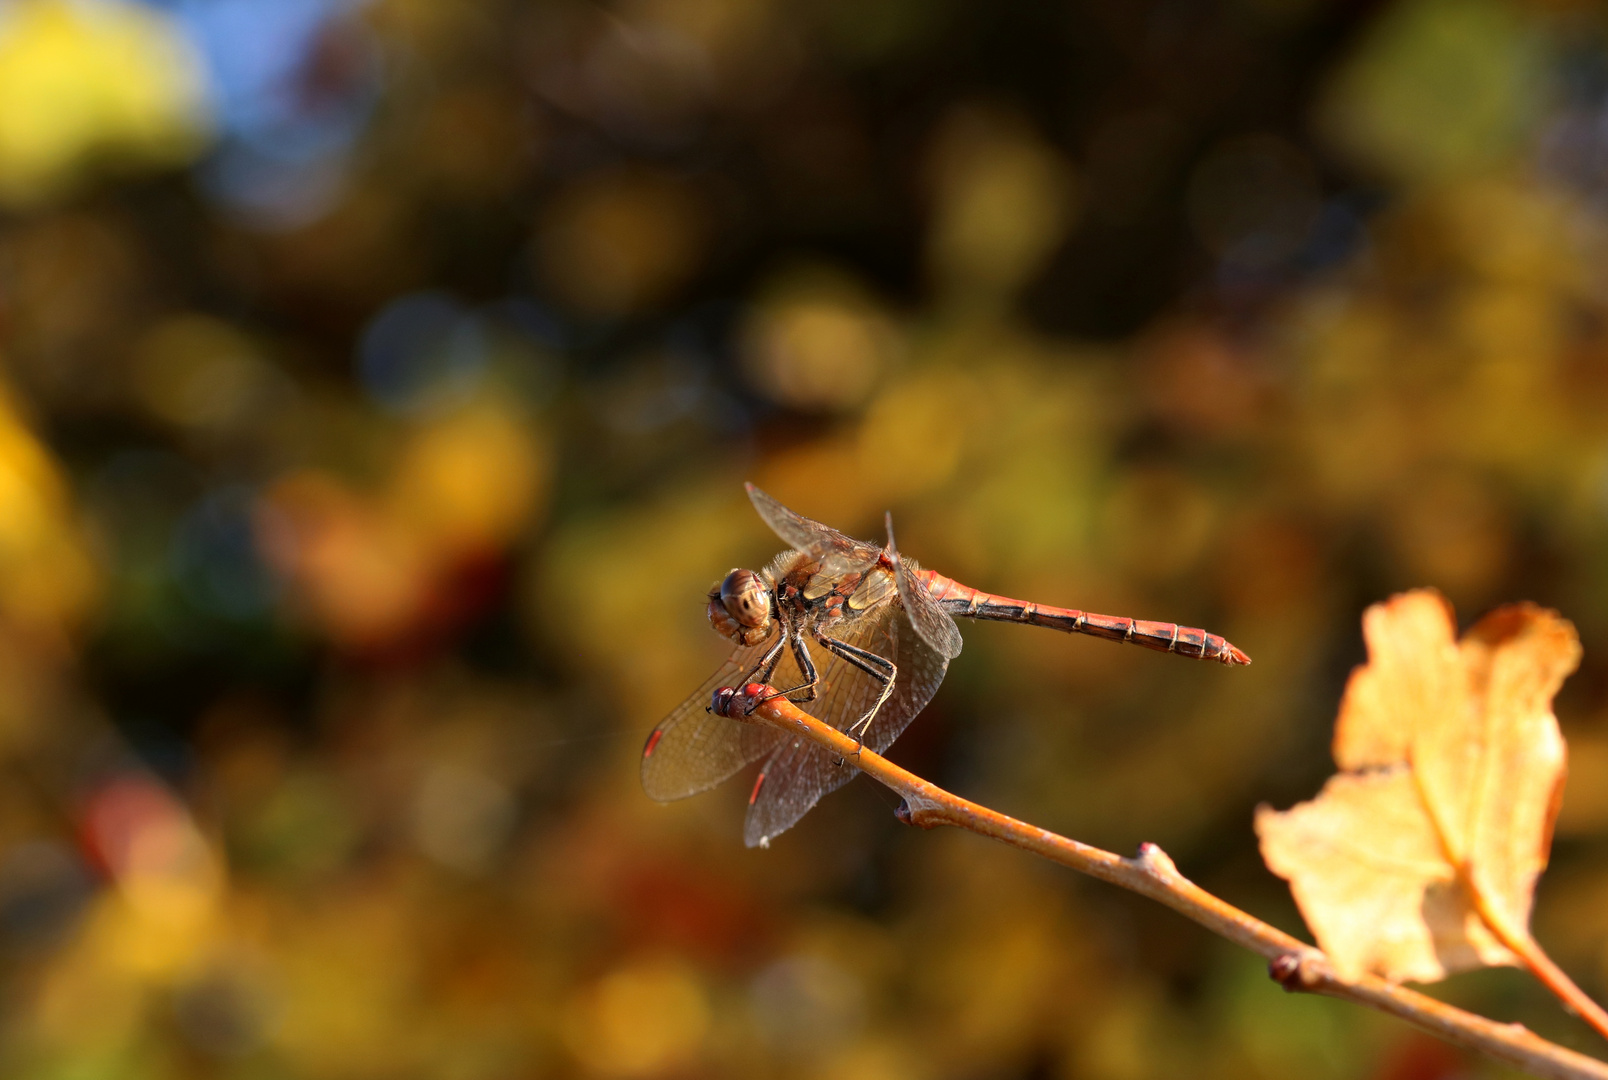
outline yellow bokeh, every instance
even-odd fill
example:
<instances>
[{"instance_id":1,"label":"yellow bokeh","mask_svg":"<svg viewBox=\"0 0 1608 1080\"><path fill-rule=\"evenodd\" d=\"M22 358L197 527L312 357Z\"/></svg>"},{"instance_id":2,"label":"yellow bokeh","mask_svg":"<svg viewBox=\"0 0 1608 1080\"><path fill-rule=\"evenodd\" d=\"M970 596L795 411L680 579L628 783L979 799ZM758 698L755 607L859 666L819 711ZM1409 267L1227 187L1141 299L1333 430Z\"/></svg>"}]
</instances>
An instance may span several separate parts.
<instances>
[{"instance_id":1,"label":"yellow bokeh","mask_svg":"<svg viewBox=\"0 0 1608 1080\"><path fill-rule=\"evenodd\" d=\"M1079 208L1075 173L1067 162L1019 116L970 106L956 111L940 130L929 166L934 197L932 228L927 246L930 272L949 303L959 306L984 305L1006 298L1037 272L1073 223Z\"/></svg>"},{"instance_id":2,"label":"yellow bokeh","mask_svg":"<svg viewBox=\"0 0 1608 1080\"><path fill-rule=\"evenodd\" d=\"M609 973L591 987L584 988L568 1006L563 1023L564 1038L573 1055L596 1074L613 1077L657 1076L690 1065L700 1050L710 1024L710 1008L695 972L678 963L649 960Z\"/></svg>"},{"instance_id":3,"label":"yellow bokeh","mask_svg":"<svg viewBox=\"0 0 1608 1080\"><path fill-rule=\"evenodd\" d=\"M4 388L0 386L0 615L40 630L57 631L72 629L88 612L97 592L97 578L70 502L66 482L55 461L23 423Z\"/></svg>"},{"instance_id":4,"label":"yellow bokeh","mask_svg":"<svg viewBox=\"0 0 1608 1080\"><path fill-rule=\"evenodd\" d=\"M216 430L248 423L254 408L261 408L274 385L274 373L261 358L256 343L223 320L188 313L160 322L137 347L132 384L138 400L160 419L185 428Z\"/></svg>"},{"instance_id":5,"label":"yellow bokeh","mask_svg":"<svg viewBox=\"0 0 1608 1080\"><path fill-rule=\"evenodd\" d=\"M608 171L579 180L558 199L536 229L533 254L538 270L556 291L580 309L597 316L620 316L663 302L694 269L704 224L703 209L692 186L654 171L624 172Z\"/></svg>"},{"instance_id":6,"label":"yellow bokeh","mask_svg":"<svg viewBox=\"0 0 1608 1080\"><path fill-rule=\"evenodd\" d=\"M411 439L399 460L388 499L392 513L435 544L456 547L494 547L510 541L525 524L546 495L549 463L536 430L515 413L487 401L430 424Z\"/></svg>"},{"instance_id":7,"label":"yellow bokeh","mask_svg":"<svg viewBox=\"0 0 1608 1080\"><path fill-rule=\"evenodd\" d=\"M1432 182L1487 166L1516 151L1526 126L1539 106L1537 31L1521 19L1516 6L1491 0L1410 0L1393 6L1375 22L1327 87L1318 111L1318 122L1331 142L1356 162L1394 181Z\"/></svg>"},{"instance_id":8,"label":"yellow bokeh","mask_svg":"<svg viewBox=\"0 0 1608 1080\"><path fill-rule=\"evenodd\" d=\"M168 17L147 7L118 0L73 3L68 0L18 0L0 14L0 200L28 204L49 197L68 186L82 169L104 158L161 164L186 161L198 150L205 128L205 82L199 61Z\"/></svg>"},{"instance_id":9,"label":"yellow bokeh","mask_svg":"<svg viewBox=\"0 0 1608 1080\"><path fill-rule=\"evenodd\" d=\"M820 267L801 267L781 276L757 305L744 331L743 366L750 381L766 396L782 404L806 410L836 411L854 407L866 399L900 351L900 338L893 323L864 288L850 276Z\"/></svg>"}]
</instances>

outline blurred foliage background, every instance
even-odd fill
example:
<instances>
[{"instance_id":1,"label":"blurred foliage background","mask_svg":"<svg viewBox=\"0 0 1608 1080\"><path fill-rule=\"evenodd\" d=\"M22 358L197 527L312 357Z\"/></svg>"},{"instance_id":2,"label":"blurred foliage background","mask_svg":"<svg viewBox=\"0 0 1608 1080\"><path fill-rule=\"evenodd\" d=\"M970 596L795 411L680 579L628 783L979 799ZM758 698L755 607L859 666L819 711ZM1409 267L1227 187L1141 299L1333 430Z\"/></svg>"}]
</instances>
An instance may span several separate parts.
<instances>
[{"instance_id":1,"label":"blurred foliage background","mask_svg":"<svg viewBox=\"0 0 1608 1080\"><path fill-rule=\"evenodd\" d=\"M1468 618L1513 598L1554 605L1581 627L1587 660L1559 700L1573 771L1536 920L1541 941L1600 1000L1608 984L1608 9L1568 0L922 2L918 0L3 0L0 23L0 1060L8 1073L43 1078L989 1077L1439 1077L1496 1071L1382 1018L1277 991L1256 962L1162 909L969 836L910 832L867 780L831 797L767 853L740 846L744 783L665 808L637 788L639 742L722 655L702 616L708 583L777 550L741 493L750 478L803 512L867 537L893 509L904 551L973 585L1040 601L1209 627L1256 657L1238 672L1013 626L966 627L967 652L892 756L957 791L1109 849L1159 841L1202 884L1292 930L1300 920L1255 853L1251 809L1310 797L1328 772L1327 737L1366 604L1404 586L1438 585ZM1597 1053L1603 1050L1522 975L1460 976L1435 992Z\"/></svg>"}]
</instances>

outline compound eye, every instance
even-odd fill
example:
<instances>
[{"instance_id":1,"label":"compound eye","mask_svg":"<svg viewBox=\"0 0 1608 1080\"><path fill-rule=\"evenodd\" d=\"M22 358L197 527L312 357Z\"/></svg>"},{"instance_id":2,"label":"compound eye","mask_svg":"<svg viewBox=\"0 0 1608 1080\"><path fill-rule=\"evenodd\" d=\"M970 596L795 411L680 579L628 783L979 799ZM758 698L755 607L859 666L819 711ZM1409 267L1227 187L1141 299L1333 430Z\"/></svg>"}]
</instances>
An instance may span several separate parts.
<instances>
[{"instance_id":1,"label":"compound eye","mask_svg":"<svg viewBox=\"0 0 1608 1080\"><path fill-rule=\"evenodd\" d=\"M762 626L771 618L768 591L759 575L750 570L736 569L727 574L720 587L720 600L723 607L740 625L752 628Z\"/></svg>"}]
</instances>

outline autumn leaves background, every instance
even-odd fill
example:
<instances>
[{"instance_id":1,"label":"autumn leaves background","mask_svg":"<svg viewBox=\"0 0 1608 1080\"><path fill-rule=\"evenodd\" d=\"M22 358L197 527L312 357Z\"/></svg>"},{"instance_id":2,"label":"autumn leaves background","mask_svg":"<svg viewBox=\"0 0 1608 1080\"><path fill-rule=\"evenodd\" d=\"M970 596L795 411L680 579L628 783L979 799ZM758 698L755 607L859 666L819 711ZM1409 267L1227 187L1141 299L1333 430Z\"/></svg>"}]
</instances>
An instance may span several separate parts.
<instances>
[{"instance_id":1,"label":"autumn leaves background","mask_svg":"<svg viewBox=\"0 0 1608 1080\"><path fill-rule=\"evenodd\" d=\"M1255 807L1296 808L1326 788L1336 707L1346 700L1338 790L1386 788L1423 764L1440 802L1390 802L1419 843L1383 872L1369 847L1327 862L1443 899L1470 946L1497 955L1446 869L1467 854L1470 881L1600 999L1608 958L1608 293L1604 289L1604 16L1590 5L1438 0L1378 4L895 4L639 0L611 5L420 0L16 0L0 9L0 767L0 1065L20 1075L297 1077L1058 1076L1430 1076L1484 1069L1380 1016L1276 990L1259 962L1163 910L965 836L903 830L875 788L850 784L762 857L739 849L740 790L663 808L640 795L634 766L644 732L714 665L722 645L701 619L711 580L776 548L741 496L744 478L839 528L873 537L887 508L910 555L981 588L1218 630L1257 658L1241 672L1011 626L968 626L966 652L894 756L953 790L1117 851L1155 840L1205 887L1293 932L1304 924L1286 883L1263 868ZM1555 703L1570 762L1548 868L1526 910L1539 825L1485 832L1444 705L1384 725L1372 707L1472 673L1497 688L1518 662L1562 666L1558 625L1536 614L1477 620L1528 599L1577 627L1582 659ZM1434 991L1588 1050L1602 1046L1527 974L1505 967L1461 973ZM1371 604L1431 584L1458 606L1459 627L1424 596L1358 621ZM1402 921L1399 956L1443 962L1430 925ZM1326 795L1290 826L1360 809ZM1345 891L1292 869L1300 894ZM1413 676L1386 656L1439 657Z\"/></svg>"}]
</instances>

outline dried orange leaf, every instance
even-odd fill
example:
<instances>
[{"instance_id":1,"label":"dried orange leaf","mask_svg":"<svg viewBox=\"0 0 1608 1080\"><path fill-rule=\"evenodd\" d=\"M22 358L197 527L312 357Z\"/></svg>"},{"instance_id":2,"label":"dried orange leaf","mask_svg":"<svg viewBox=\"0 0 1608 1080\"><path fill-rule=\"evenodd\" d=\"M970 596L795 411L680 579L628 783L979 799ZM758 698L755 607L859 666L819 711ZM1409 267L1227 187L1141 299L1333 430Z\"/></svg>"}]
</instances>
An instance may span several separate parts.
<instances>
[{"instance_id":1,"label":"dried orange leaf","mask_svg":"<svg viewBox=\"0 0 1608 1080\"><path fill-rule=\"evenodd\" d=\"M1342 974L1378 973L1390 978L1433 981L1452 971L1518 962L1513 950L1529 942L1528 924L1535 881L1545 866L1565 772L1565 748L1550 702L1581 653L1573 626L1554 613L1528 604L1505 607L1485 617L1458 642L1451 608L1438 593L1422 589L1369 608L1363 620L1370 661L1352 674L1339 712L1333 750L1340 769L1316 799L1281 813L1262 807L1255 819L1264 858L1271 870L1289 880L1303 916Z\"/></svg>"}]
</instances>

